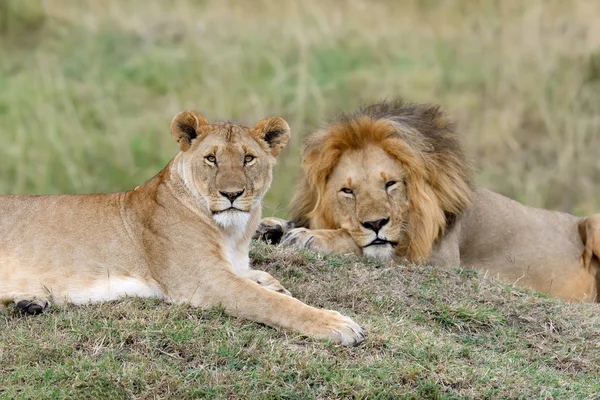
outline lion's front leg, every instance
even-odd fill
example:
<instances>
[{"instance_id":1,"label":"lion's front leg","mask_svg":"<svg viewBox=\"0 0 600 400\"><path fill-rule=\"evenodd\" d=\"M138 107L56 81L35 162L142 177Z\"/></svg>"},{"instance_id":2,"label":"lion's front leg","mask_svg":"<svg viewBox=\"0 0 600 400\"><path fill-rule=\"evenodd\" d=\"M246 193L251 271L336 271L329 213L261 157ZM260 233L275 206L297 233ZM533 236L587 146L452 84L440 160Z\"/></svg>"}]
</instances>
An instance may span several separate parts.
<instances>
[{"instance_id":1,"label":"lion's front leg","mask_svg":"<svg viewBox=\"0 0 600 400\"><path fill-rule=\"evenodd\" d=\"M332 230L324 229L312 230L305 228L294 228L285 233L282 238L281 243L283 245L302 247L318 253L326 254L330 253L345 254L353 254L360 255L361 251L359 247L354 241L348 232L342 229Z\"/></svg>"},{"instance_id":2,"label":"lion's front leg","mask_svg":"<svg viewBox=\"0 0 600 400\"><path fill-rule=\"evenodd\" d=\"M255 282L267 289L290 296L292 295L286 288L282 286L280 282L265 271L255 270L250 269L246 272L242 274L242 276Z\"/></svg>"}]
</instances>

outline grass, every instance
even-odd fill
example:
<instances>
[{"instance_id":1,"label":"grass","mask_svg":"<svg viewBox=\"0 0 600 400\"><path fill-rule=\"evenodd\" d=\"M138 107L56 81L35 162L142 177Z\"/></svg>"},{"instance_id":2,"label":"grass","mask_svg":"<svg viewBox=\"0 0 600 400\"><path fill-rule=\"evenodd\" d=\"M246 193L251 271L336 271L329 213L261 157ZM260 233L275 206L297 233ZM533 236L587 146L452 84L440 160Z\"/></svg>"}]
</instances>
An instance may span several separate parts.
<instances>
[{"instance_id":1,"label":"grass","mask_svg":"<svg viewBox=\"0 0 600 400\"><path fill-rule=\"evenodd\" d=\"M438 101L456 120L480 184L528 204L582 214L600 211L600 27L600 8L595 0L553 1L351 0L343 3L328 0L235 2L179 0L160 2L106 0L97 2L3 0L0 5L0 194L33 194L111 192L131 189L157 173L177 151L168 129L171 118L182 109L197 109L210 120L233 119L250 125L269 115L284 117L292 126L293 138L278 164L273 186L266 200L265 214L285 216L298 169L302 138L340 110L351 111L363 102L400 96L412 101ZM298 297L308 303L345 312L364 325L370 335L361 347L347 349L228 317L216 310L206 312L152 301L132 300L79 308L63 307L38 318L23 318L14 311L0 317L0 396L7 398L145 398L254 397L319 398L598 398L600 358L599 306L567 303L500 283L468 270L446 271L382 265L352 258L295 255L259 246L253 250L253 264L274 274Z\"/></svg>"},{"instance_id":2,"label":"grass","mask_svg":"<svg viewBox=\"0 0 600 400\"><path fill-rule=\"evenodd\" d=\"M364 102L399 96L412 101L437 101L456 119L481 184L526 203L585 215L600 210L600 164L595 150L600 146L600 66L600 34L597 23L600 13L596 0L558 1L377 1L351 0L342 7L335 1L191 1L152 2L107 0L98 5L64 0L34 1L6 0L0 6L0 137L1 141L0 193L15 194L119 191L133 188L159 171L177 150L168 130L171 117L183 109L197 109L210 120L235 119L251 125L269 114L287 118L294 136L276 171L273 187L266 200L266 213L285 216L298 169L302 138L340 110L351 111Z\"/></svg>"},{"instance_id":3,"label":"grass","mask_svg":"<svg viewBox=\"0 0 600 400\"><path fill-rule=\"evenodd\" d=\"M297 298L316 306L340 310L361 323L368 332L367 340L358 348L346 348L227 316L218 310L205 311L148 300L131 299L113 303L81 307L60 307L38 317L22 317L15 309L0 318L0 398L195 398L216 396L226 398L409 398L419 399L480 398L550 398L597 399L600 388L600 306L560 301L497 281L470 270L442 271L432 268L391 266L352 257L320 256L255 244L251 252L254 265L275 275Z\"/></svg>"}]
</instances>

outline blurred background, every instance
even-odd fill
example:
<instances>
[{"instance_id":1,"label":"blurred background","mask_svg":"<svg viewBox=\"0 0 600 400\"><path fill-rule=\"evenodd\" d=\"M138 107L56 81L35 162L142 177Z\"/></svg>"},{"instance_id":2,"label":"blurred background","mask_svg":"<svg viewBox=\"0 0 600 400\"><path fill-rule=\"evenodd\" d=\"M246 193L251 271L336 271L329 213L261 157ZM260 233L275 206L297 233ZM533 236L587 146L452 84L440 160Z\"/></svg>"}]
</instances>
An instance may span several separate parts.
<instances>
[{"instance_id":1,"label":"blurred background","mask_svg":"<svg viewBox=\"0 0 600 400\"><path fill-rule=\"evenodd\" d=\"M293 1L110 0L81 2L73 0L0 0L0 194L34 194L112 192L131 189L155 175L178 150L168 130L172 116L184 109L195 109L212 121L231 118L252 126L265 116L281 116L291 124L293 139L277 165L273 187L266 200L264 214L284 216L299 170L301 139L339 111L352 111L362 103L400 96L412 102L439 102L458 124L468 154L476 170L478 183L525 203L582 214L600 211L600 4L597 0L547 1L498 0L346 1L309 0Z\"/></svg>"}]
</instances>

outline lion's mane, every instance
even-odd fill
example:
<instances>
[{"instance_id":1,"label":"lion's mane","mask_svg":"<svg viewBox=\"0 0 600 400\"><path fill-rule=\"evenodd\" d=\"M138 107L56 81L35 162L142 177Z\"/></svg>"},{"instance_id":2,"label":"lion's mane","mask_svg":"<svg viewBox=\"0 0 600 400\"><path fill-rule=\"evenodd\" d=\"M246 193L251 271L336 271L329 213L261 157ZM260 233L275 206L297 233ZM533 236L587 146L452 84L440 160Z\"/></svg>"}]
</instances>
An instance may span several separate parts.
<instances>
[{"instance_id":1,"label":"lion's mane","mask_svg":"<svg viewBox=\"0 0 600 400\"><path fill-rule=\"evenodd\" d=\"M400 162L407 172L406 184L409 204L409 215L405 222L407 242L397 245L396 255L417 263L426 262L430 256L433 245L444 233L447 227L462 213L472 197L472 173L453 125L437 105L419 104L405 104L399 100L382 102L363 107L353 114L343 114L306 139L302 162L303 173L292 204L292 219L295 225L315 229L339 229L328 205L329 199L324 197L327 181L344 151L363 148L370 144L377 145Z\"/></svg>"}]
</instances>

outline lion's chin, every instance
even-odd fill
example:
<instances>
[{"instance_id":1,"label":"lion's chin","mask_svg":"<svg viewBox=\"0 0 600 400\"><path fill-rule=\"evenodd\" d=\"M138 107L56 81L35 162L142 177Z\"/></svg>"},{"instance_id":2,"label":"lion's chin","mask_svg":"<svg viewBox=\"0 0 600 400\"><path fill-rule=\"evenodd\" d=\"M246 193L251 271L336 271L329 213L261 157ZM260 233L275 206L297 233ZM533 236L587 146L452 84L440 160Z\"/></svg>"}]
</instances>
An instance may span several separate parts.
<instances>
[{"instance_id":1,"label":"lion's chin","mask_svg":"<svg viewBox=\"0 0 600 400\"><path fill-rule=\"evenodd\" d=\"M389 243L379 245L371 245L363 248L362 250L364 256L376 259L382 261L391 261L393 257L394 253L394 247Z\"/></svg>"},{"instance_id":2,"label":"lion's chin","mask_svg":"<svg viewBox=\"0 0 600 400\"><path fill-rule=\"evenodd\" d=\"M250 219L250 213L242 210L236 209L231 208L217 213L213 213L213 218L216 224L226 229L234 228L241 230L245 229Z\"/></svg>"}]
</instances>

